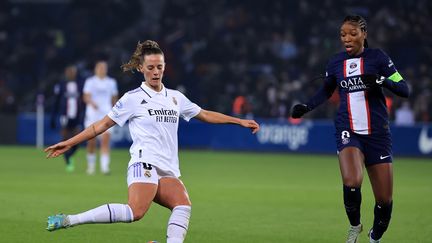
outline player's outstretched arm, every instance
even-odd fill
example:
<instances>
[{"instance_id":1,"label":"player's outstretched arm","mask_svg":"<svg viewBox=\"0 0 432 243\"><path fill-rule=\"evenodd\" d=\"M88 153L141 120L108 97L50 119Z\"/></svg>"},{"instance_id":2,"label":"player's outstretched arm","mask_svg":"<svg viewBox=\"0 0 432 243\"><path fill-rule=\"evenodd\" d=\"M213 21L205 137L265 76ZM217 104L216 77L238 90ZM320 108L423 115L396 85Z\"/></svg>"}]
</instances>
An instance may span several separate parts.
<instances>
[{"instance_id":1,"label":"player's outstretched arm","mask_svg":"<svg viewBox=\"0 0 432 243\"><path fill-rule=\"evenodd\" d=\"M47 158L53 158L63 154L64 153L75 145L93 138L104 132L115 124L113 120L106 115L104 118L96 122L75 136L65 141L63 141L54 145L50 146L43 151L47 153Z\"/></svg>"},{"instance_id":2,"label":"player's outstretched arm","mask_svg":"<svg viewBox=\"0 0 432 243\"><path fill-rule=\"evenodd\" d=\"M241 119L223 114L218 112L210 111L202 109L199 114L194 117L204 122L218 124L237 124L246 128L250 128L251 129L253 134L254 134L259 131L259 125L256 121L252 120Z\"/></svg>"}]
</instances>

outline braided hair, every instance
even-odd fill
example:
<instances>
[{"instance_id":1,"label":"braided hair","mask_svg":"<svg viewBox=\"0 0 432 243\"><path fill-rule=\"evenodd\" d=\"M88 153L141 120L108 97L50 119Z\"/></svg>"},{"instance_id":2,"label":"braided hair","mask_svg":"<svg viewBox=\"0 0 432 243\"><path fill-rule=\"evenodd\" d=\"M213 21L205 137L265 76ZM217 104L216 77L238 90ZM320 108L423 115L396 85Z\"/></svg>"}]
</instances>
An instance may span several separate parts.
<instances>
[{"instance_id":1,"label":"braided hair","mask_svg":"<svg viewBox=\"0 0 432 243\"><path fill-rule=\"evenodd\" d=\"M133 72L134 70L138 69L143 62L146 55L159 54L164 55L157 42L151 40L147 40L143 42L138 42L137 46L129 61L121 66L122 70L125 72L129 71Z\"/></svg>"},{"instance_id":2,"label":"braided hair","mask_svg":"<svg viewBox=\"0 0 432 243\"><path fill-rule=\"evenodd\" d=\"M362 16L358 15L348 15L344 18L343 23L349 22L358 24L360 28L362 31L367 33L367 23L365 19ZM366 38L364 41L364 47L367 48L368 48L368 43Z\"/></svg>"}]
</instances>

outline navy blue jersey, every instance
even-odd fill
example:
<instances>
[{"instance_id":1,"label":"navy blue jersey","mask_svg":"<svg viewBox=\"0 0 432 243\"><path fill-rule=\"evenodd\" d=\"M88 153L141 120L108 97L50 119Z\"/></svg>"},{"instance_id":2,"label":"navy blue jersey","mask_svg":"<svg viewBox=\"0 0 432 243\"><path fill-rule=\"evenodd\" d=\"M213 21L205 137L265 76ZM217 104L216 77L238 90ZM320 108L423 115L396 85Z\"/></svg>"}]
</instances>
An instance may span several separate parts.
<instances>
[{"instance_id":1,"label":"navy blue jersey","mask_svg":"<svg viewBox=\"0 0 432 243\"><path fill-rule=\"evenodd\" d=\"M54 93L56 97L54 106L53 115L54 117L58 115L67 119L73 119L82 120L83 108L82 93L83 85L76 81L62 81L55 85L54 89Z\"/></svg>"},{"instance_id":2,"label":"navy blue jersey","mask_svg":"<svg viewBox=\"0 0 432 243\"><path fill-rule=\"evenodd\" d=\"M326 68L326 76L324 85L321 90L306 104L312 109L320 104L330 97L334 90L338 87L340 98L340 105L335 122L336 129L350 130L356 133L365 135L372 134L389 133L389 122L387 109L382 88L368 89L362 80L361 74L375 74L386 78L382 86L401 96L408 96L408 88L391 60L382 50L365 48L363 52L359 55L354 57L350 56L345 52L338 53L331 58Z\"/></svg>"}]
</instances>

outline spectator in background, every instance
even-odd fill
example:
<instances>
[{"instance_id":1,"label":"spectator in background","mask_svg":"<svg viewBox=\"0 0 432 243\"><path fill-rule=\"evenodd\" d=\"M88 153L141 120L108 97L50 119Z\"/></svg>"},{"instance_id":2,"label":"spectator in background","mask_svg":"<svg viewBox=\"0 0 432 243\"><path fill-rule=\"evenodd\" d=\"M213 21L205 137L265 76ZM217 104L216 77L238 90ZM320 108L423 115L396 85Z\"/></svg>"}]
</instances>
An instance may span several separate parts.
<instances>
[{"instance_id":1,"label":"spectator in background","mask_svg":"<svg viewBox=\"0 0 432 243\"><path fill-rule=\"evenodd\" d=\"M427 90L423 90L417 97L415 101L415 110L414 110L418 120L422 122L430 122L431 120L431 113L432 115L431 108L432 104L431 103L431 91Z\"/></svg>"},{"instance_id":2,"label":"spectator in background","mask_svg":"<svg viewBox=\"0 0 432 243\"><path fill-rule=\"evenodd\" d=\"M252 107L250 103L246 97L242 95L238 95L234 100L232 108L232 112L235 117L253 117L252 111Z\"/></svg>"},{"instance_id":3,"label":"spectator in background","mask_svg":"<svg viewBox=\"0 0 432 243\"><path fill-rule=\"evenodd\" d=\"M402 126L411 126L415 124L415 120L414 111L412 110L408 101L404 101L401 106L395 111L395 125Z\"/></svg>"},{"instance_id":4,"label":"spectator in background","mask_svg":"<svg viewBox=\"0 0 432 243\"><path fill-rule=\"evenodd\" d=\"M72 137L78 133L81 127L83 116L82 87L82 83L79 83L77 77L77 68L73 65L65 67L64 75L64 79L54 86L55 101L53 111L51 118L51 129L56 129L59 120L61 128L61 135L64 141ZM75 145L63 155L66 163L66 172L73 172L75 168L73 157L78 147L79 146Z\"/></svg>"},{"instance_id":5,"label":"spectator in background","mask_svg":"<svg viewBox=\"0 0 432 243\"><path fill-rule=\"evenodd\" d=\"M15 97L13 93L7 86L5 80L1 79L0 80L0 111L3 112L11 112L15 110Z\"/></svg>"},{"instance_id":6,"label":"spectator in background","mask_svg":"<svg viewBox=\"0 0 432 243\"><path fill-rule=\"evenodd\" d=\"M94 71L94 75L85 81L83 92L83 99L86 104L85 127L88 127L95 122L103 118L110 110L117 100L118 94L117 84L116 80L108 76L107 77L108 69L107 61L98 61L95 66ZM100 147L100 168L102 173L108 175L110 172L109 166L110 162L110 129L101 134ZM91 175L95 173L96 163L96 150L97 142L96 138L92 138L87 143L87 174Z\"/></svg>"}]
</instances>

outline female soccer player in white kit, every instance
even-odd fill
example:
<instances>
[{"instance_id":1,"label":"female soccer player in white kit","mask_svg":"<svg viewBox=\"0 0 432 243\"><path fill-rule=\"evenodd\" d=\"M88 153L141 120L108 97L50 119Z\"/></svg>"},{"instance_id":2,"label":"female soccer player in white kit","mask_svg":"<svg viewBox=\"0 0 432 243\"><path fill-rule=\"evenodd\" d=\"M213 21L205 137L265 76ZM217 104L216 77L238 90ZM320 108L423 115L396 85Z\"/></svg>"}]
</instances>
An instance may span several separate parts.
<instances>
[{"instance_id":1,"label":"female soccer player in white kit","mask_svg":"<svg viewBox=\"0 0 432 243\"><path fill-rule=\"evenodd\" d=\"M94 76L88 78L85 82L83 90L83 99L86 104L86 111L84 123L85 127L88 127L97 121L101 120L110 110L118 98L118 92L116 80L108 76L107 77L108 67L106 61L98 61L95 66L94 71ZM109 174L110 152L110 129L101 134L100 147L100 169L103 174ZM87 141L87 173L91 175L95 173L96 161L96 152L97 142L95 137Z\"/></svg>"},{"instance_id":2,"label":"female soccer player in white kit","mask_svg":"<svg viewBox=\"0 0 432 243\"><path fill-rule=\"evenodd\" d=\"M186 188L180 179L177 133L179 118L181 117L187 121L194 117L202 121L210 123L226 123L237 124L251 129L253 134L259 130L259 125L253 120L245 120L202 109L191 101L178 91L166 88L162 83L162 79L165 68L164 54L156 42L148 40L143 43L139 43L130 61L122 66L124 71L137 70L144 75L145 80L140 87L125 94L105 117L70 139L44 149L48 158L59 156L76 144L94 138L116 124L122 126L129 120L129 127L133 143L130 149L131 158L129 162L127 179L128 187L128 204L107 204L76 215L67 215L59 214L48 217L48 223L47 230L51 231L81 224L98 223L132 222L141 219L147 211L153 201L173 211L168 221L167 234L167 243L179 243L183 242L187 232L191 210L191 203Z\"/></svg>"}]
</instances>

